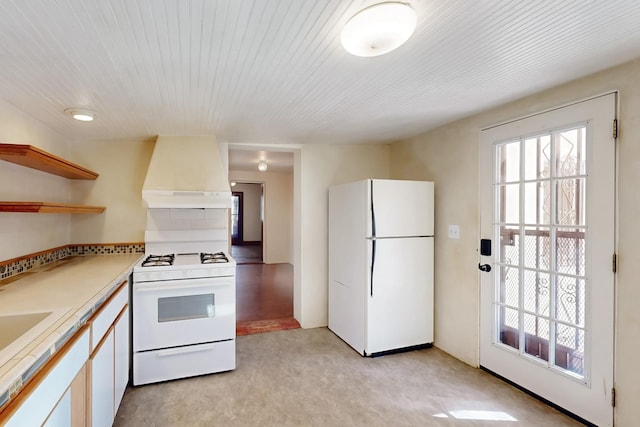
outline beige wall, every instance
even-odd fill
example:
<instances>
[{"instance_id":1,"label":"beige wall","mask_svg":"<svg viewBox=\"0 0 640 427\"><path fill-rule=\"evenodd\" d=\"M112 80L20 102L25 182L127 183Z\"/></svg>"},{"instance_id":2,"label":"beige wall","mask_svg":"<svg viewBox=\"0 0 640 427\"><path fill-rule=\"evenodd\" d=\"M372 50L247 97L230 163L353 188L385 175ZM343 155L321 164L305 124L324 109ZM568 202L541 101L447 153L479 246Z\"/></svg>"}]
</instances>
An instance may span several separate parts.
<instances>
[{"instance_id":1,"label":"beige wall","mask_svg":"<svg viewBox=\"0 0 640 427\"><path fill-rule=\"evenodd\" d=\"M293 174L276 172L229 171L230 180L245 182L264 183L264 245L263 250L264 262L269 264L276 263L293 263L293 186Z\"/></svg>"},{"instance_id":2,"label":"beige wall","mask_svg":"<svg viewBox=\"0 0 640 427\"><path fill-rule=\"evenodd\" d=\"M72 183L72 195L75 200L81 200L83 204L107 206L105 212L99 215L76 215L72 218L71 243L118 243L143 242L146 219L146 208L141 197L142 187L155 141L120 141L96 141L88 143L78 143L73 146L72 159L101 174L95 181L80 181Z\"/></svg>"},{"instance_id":3,"label":"beige wall","mask_svg":"<svg viewBox=\"0 0 640 427\"><path fill-rule=\"evenodd\" d=\"M478 130L463 123L440 129L404 144L393 144L391 150L391 177L398 179L414 179L435 181L435 272L434 309L435 345L475 367L478 359L478 305L477 260L476 251L478 230L477 226L478 212L477 182L478 168L477 160ZM460 239L447 239L449 224L460 225Z\"/></svg>"},{"instance_id":4,"label":"beige wall","mask_svg":"<svg viewBox=\"0 0 640 427\"><path fill-rule=\"evenodd\" d=\"M61 214L0 213L0 261L68 244L70 236L70 214ZM69 199L70 180L54 175L0 160L0 200L9 201L44 201L69 203L78 201ZM69 150L69 142L60 135L5 102L0 101L0 142L32 145L63 158L68 158Z\"/></svg>"},{"instance_id":5,"label":"beige wall","mask_svg":"<svg viewBox=\"0 0 640 427\"><path fill-rule=\"evenodd\" d=\"M300 173L301 187L300 225L301 229L300 267L300 277L294 282L294 297L298 299L294 314L304 328L327 326L327 274L328 270L327 245L328 188L332 185L370 178L389 178L389 145L307 145L302 149Z\"/></svg>"},{"instance_id":6,"label":"beige wall","mask_svg":"<svg viewBox=\"0 0 640 427\"><path fill-rule=\"evenodd\" d=\"M428 179L436 182L436 262L435 266L436 320L435 345L472 365L478 365L478 290L477 249L478 223L478 147L480 130L484 127L616 89L620 91L620 123L618 185L618 251L620 263L616 277L617 311L615 374L617 403L615 411L617 426L634 426L640 417L640 407L636 404L640 395L640 370L637 365L637 356L640 352L638 333L640 329L640 291L635 266L640 265L640 228L637 223L640 213L640 200L637 189L640 183L640 85L636 77L640 74L640 59L632 62L570 83L442 127L420 136L391 145L391 177L396 178ZM461 240L446 239L447 224L459 224L461 228Z\"/></svg>"}]
</instances>

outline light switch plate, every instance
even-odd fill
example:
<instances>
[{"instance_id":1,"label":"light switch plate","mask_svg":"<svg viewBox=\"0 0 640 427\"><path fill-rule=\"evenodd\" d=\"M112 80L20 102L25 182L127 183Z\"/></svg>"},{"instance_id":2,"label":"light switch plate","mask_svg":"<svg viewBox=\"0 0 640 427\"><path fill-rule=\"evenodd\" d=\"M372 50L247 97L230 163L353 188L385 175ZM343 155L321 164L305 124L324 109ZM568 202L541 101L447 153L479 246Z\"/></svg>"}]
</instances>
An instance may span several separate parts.
<instances>
[{"instance_id":1,"label":"light switch plate","mask_svg":"<svg viewBox=\"0 0 640 427\"><path fill-rule=\"evenodd\" d=\"M460 229L459 225L449 225L448 232L448 237L452 239L459 239L460 237Z\"/></svg>"}]
</instances>

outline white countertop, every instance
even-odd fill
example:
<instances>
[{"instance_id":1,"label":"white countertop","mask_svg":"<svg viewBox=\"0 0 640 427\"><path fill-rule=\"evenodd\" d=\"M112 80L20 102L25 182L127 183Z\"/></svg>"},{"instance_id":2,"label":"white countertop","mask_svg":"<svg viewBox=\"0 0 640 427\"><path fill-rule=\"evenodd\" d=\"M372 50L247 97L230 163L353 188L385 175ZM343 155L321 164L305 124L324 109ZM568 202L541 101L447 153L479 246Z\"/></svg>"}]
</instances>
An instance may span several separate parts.
<instances>
[{"instance_id":1,"label":"white countertop","mask_svg":"<svg viewBox=\"0 0 640 427\"><path fill-rule=\"evenodd\" d=\"M134 266L143 255L139 254L124 254L120 255L98 255L70 257L0 281L0 316L44 312L52 312L49 316L0 352L0 405L4 404L8 397L16 392L34 371L56 352L58 347L69 338L123 281L127 279Z\"/></svg>"}]
</instances>

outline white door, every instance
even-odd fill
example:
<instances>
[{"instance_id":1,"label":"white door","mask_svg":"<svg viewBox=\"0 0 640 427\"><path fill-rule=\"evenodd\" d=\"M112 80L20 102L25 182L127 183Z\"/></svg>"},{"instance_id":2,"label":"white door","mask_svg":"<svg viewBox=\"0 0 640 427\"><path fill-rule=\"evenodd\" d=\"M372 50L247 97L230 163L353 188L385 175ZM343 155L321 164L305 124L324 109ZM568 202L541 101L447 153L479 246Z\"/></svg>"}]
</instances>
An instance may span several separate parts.
<instances>
[{"instance_id":1,"label":"white door","mask_svg":"<svg viewBox=\"0 0 640 427\"><path fill-rule=\"evenodd\" d=\"M117 412L129 381L130 339L129 305L121 314L120 318L116 321L114 329L115 336L114 337L114 417Z\"/></svg>"},{"instance_id":2,"label":"white door","mask_svg":"<svg viewBox=\"0 0 640 427\"><path fill-rule=\"evenodd\" d=\"M133 293L133 343L134 351L141 351L167 347L171 347L223 340L233 338L235 330L235 290L233 277L215 277L207 278L138 283L134 284Z\"/></svg>"},{"instance_id":3,"label":"white door","mask_svg":"<svg viewBox=\"0 0 640 427\"><path fill-rule=\"evenodd\" d=\"M433 238L427 238L381 238L369 241L370 272L368 276L366 313L367 317L365 355L424 344L433 343Z\"/></svg>"},{"instance_id":4,"label":"white door","mask_svg":"<svg viewBox=\"0 0 640 427\"><path fill-rule=\"evenodd\" d=\"M114 333L112 329L91 358L91 411L92 427L108 427L113 425L114 415Z\"/></svg>"},{"instance_id":5,"label":"white door","mask_svg":"<svg viewBox=\"0 0 640 427\"><path fill-rule=\"evenodd\" d=\"M433 210L434 186L433 182L392 180L372 180L372 185L368 190L370 194L369 202L372 200L373 211L368 205L367 213L373 216L369 225L368 236L387 237L412 236L434 236ZM372 232L375 225L375 233Z\"/></svg>"},{"instance_id":6,"label":"white door","mask_svg":"<svg viewBox=\"0 0 640 427\"><path fill-rule=\"evenodd\" d=\"M613 413L611 398L613 384L614 276L612 265L615 243L615 141L612 134L616 95L610 94L481 131L480 147L480 238L492 240L491 256L479 256L480 263L488 265L492 270L480 272L481 301L480 361L482 366L597 425L612 425Z\"/></svg>"}]
</instances>

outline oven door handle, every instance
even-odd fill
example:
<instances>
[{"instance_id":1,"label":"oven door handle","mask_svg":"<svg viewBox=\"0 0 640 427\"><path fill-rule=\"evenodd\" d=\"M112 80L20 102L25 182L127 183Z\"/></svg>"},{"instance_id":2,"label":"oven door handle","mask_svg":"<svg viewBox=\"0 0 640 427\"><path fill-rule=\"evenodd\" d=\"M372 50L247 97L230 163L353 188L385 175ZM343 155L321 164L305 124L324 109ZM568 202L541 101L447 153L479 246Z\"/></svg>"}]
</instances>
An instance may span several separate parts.
<instances>
[{"instance_id":1,"label":"oven door handle","mask_svg":"<svg viewBox=\"0 0 640 427\"><path fill-rule=\"evenodd\" d=\"M171 291L181 289L196 289L211 290L211 288L218 288L228 286L233 286L233 283L226 280L222 282L210 281L205 284L201 283L187 284L176 283L176 285L159 285L155 283L134 283L134 292L146 292L167 291Z\"/></svg>"},{"instance_id":2,"label":"oven door handle","mask_svg":"<svg viewBox=\"0 0 640 427\"><path fill-rule=\"evenodd\" d=\"M212 344L199 345L195 346L189 346L170 349L161 350L156 352L159 357L163 357L176 355L183 354L193 353L210 350L214 348L216 344L212 342Z\"/></svg>"}]
</instances>

